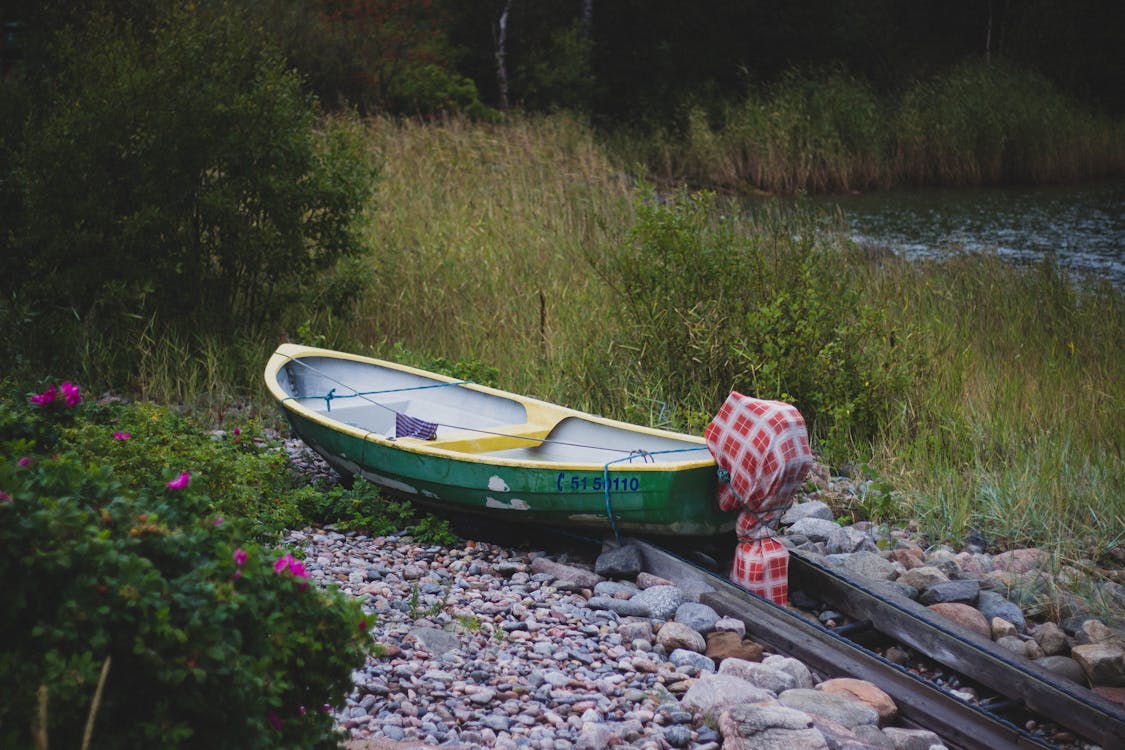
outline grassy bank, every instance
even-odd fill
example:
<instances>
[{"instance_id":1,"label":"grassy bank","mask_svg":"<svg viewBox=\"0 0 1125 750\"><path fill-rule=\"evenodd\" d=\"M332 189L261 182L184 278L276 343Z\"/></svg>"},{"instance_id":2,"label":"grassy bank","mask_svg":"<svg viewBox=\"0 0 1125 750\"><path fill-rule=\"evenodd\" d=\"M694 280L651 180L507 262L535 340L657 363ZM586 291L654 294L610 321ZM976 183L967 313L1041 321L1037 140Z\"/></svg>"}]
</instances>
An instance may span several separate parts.
<instances>
[{"instance_id":1,"label":"grassy bank","mask_svg":"<svg viewBox=\"0 0 1125 750\"><path fill-rule=\"evenodd\" d=\"M666 180L724 187L735 191L758 190L780 193L862 190L907 185L941 185L954 186L1075 181L1125 173L1125 125L1067 98L1044 78L1000 64L966 63L937 77L919 81L896 96L879 96L868 83L839 70L792 72L771 86L752 89L741 102L691 109L680 128L642 135L616 134L615 149L630 160L642 163Z\"/></svg>"},{"instance_id":2,"label":"grassy bank","mask_svg":"<svg viewBox=\"0 0 1125 750\"><path fill-rule=\"evenodd\" d=\"M891 522L916 518L938 541L978 529L1001 544L1047 544L1067 560L1087 559L1121 547L1125 516L1125 303L1119 290L1078 286L1052 265L1018 269L989 256L971 255L918 264L870 254L845 240L835 217L769 205L748 213L705 194L664 195L629 178L588 128L564 116L487 125L371 121L370 143L383 164L366 256L349 271L367 292L347 316L319 307L300 311L286 330L221 344L205 336L140 339L135 387L157 401L206 404L221 423L225 404L248 396L266 409L260 371L279 336L460 371L462 376L627 420L700 432L729 389L795 402L810 421L816 449L833 466L853 465L876 479L844 512ZM92 345L81 357L86 373L50 373L97 382L99 350Z\"/></svg>"},{"instance_id":3,"label":"grassy bank","mask_svg":"<svg viewBox=\"0 0 1125 750\"><path fill-rule=\"evenodd\" d=\"M915 517L938 539L959 537L974 527L1005 543L1045 543L1074 559L1120 546L1124 524L1125 364L1117 353L1125 347L1125 304L1118 290L1077 286L1053 265L1018 270L991 256L972 255L918 265L869 255L842 239L833 217L768 208L740 215L711 198L681 194L662 201L645 185L631 185L585 128L564 117L494 126L373 123L371 136L385 161L378 222L371 235L370 293L350 323L313 318L309 331L317 341L423 362L430 358L486 365L500 386L622 418L699 431L729 389L794 400L812 422L819 450L835 464L867 464L881 479L853 510L860 515L892 520Z\"/></svg>"}]
</instances>

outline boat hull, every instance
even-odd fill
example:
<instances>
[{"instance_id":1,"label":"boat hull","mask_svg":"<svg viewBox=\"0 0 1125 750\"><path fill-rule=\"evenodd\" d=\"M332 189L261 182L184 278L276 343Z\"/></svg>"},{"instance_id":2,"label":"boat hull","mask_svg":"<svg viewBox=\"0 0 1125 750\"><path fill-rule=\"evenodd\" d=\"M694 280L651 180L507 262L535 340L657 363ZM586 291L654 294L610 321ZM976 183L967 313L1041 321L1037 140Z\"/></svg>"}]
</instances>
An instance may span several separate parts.
<instances>
[{"instance_id":1,"label":"boat hull","mask_svg":"<svg viewBox=\"0 0 1125 750\"><path fill-rule=\"evenodd\" d=\"M498 450L483 450L479 444L504 439L491 432L481 440L444 441L398 440L355 426L314 407L285 387L283 374L297 356L316 353L318 367L324 368L329 352L289 346L274 354L266 379L294 433L344 476L362 476L388 493L429 508L475 514L507 522L652 535L711 536L733 530L735 515L718 509L716 468L708 453L698 451L694 442L685 442L686 448L658 451L670 455L684 449L686 456L672 455L673 463L662 463L647 454L598 456L597 460L545 460L551 440L535 441L531 449L497 445ZM557 418L572 430L580 428L591 434L617 434L609 431L633 431L658 448L696 438L618 423L506 393L445 380L456 388L467 387L517 401L540 420ZM390 364L347 355L348 359L384 367ZM464 453L442 448L442 444L477 448Z\"/></svg>"}]
</instances>

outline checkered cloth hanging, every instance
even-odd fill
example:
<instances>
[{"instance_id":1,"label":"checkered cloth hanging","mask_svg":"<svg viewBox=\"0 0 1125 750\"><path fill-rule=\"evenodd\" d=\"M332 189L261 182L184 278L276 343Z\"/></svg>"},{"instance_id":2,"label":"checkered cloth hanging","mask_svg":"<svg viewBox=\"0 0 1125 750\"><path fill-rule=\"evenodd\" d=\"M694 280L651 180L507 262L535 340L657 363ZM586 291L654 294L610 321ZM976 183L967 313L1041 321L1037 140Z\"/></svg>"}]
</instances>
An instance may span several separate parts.
<instances>
[{"instance_id":1,"label":"checkered cloth hanging","mask_svg":"<svg viewBox=\"0 0 1125 750\"><path fill-rule=\"evenodd\" d=\"M720 483L719 504L723 510L742 509L735 528L739 541L730 575L731 580L760 595L782 605L788 605L788 550L772 536L774 528L810 469L812 458L803 417L794 406L781 402L753 399L733 391L705 431L705 439L725 482Z\"/></svg>"},{"instance_id":2,"label":"checkered cloth hanging","mask_svg":"<svg viewBox=\"0 0 1125 750\"><path fill-rule=\"evenodd\" d=\"M431 440L435 439L438 425L434 423L411 417L402 413L396 413L396 438L410 437L425 440Z\"/></svg>"}]
</instances>

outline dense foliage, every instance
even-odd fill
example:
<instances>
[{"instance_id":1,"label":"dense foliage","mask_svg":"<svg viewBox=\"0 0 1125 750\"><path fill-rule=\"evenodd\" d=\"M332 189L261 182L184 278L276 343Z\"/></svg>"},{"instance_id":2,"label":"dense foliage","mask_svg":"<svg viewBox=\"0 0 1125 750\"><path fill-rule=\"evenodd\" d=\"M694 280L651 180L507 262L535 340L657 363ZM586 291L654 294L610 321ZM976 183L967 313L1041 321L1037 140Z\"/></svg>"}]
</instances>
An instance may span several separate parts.
<instances>
[{"instance_id":1,"label":"dense foliage","mask_svg":"<svg viewBox=\"0 0 1125 750\"><path fill-rule=\"evenodd\" d=\"M201 13L177 4L142 30L128 20L95 11L52 37L41 63L6 82L9 101L0 153L5 158L0 193L6 212L0 243L0 318L16 350L34 351L41 360L69 362L93 338L117 352L117 376L136 369L139 339L176 329L226 335L284 323L295 305L312 302L342 310L355 298L354 274L332 274L341 262L359 252L359 219L370 198L374 169L356 127L347 118L319 119L314 102L248 16L223 5Z\"/></svg>"},{"instance_id":2,"label":"dense foliage","mask_svg":"<svg viewBox=\"0 0 1125 750\"><path fill-rule=\"evenodd\" d=\"M729 389L797 404L816 433L818 448L827 459L847 460L855 440L869 441L884 430L893 416L894 403L903 399L918 368L917 355L908 346L910 331L893 331L886 324L885 315L865 300L848 269L847 248L830 241L831 232L819 233L814 217L798 220L771 209L754 216L716 218L718 210L713 194L684 194L665 201L643 201L627 241L611 252L598 271L617 292L627 319L616 346L642 342L636 365L643 372L660 373L666 398L677 404L697 403L706 415L711 404L721 403Z\"/></svg>"},{"instance_id":3,"label":"dense foliage","mask_svg":"<svg viewBox=\"0 0 1125 750\"><path fill-rule=\"evenodd\" d=\"M0 405L0 573L7 581L0 621L0 743L7 747L47 746L78 747L92 716L94 747L293 748L335 746L334 722L326 707L340 706L370 645L366 618L359 606L339 593L311 588L306 567L289 553L259 544L236 513L270 482L274 462L245 460L261 450L220 439L213 451L240 454L225 464L217 460L198 462L210 449L183 450L191 441L179 438L158 413L146 412L124 420L119 410L85 405L76 387L66 382L61 390L52 386L32 402L6 394ZM267 493L256 502L278 502Z\"/></svg>"},{"instance_id":4,"label":"dense foliage","mask_svg":"<svg viewBox=\"0 0 1125 750\"><path fill-rule=\"evenodd\" d=\"M449 544L455 540L445 520L414 516L408 504L386 502L371 485L358 480L354 489L315 486L291 471L285 451L251 419L231 417L224 430L204 430L188 417L166 408L115 401L91 403L74 383L51 384L30 397L5 382L0 398L0 573L9 581L0 618L0 746L25 747L45 736L56 746L77 747L89 717L95 717L94 747L333 747L335 725L327 708L340 705L371 644L366 630L372 621L355 602L332 590L313 589L303 563L276 545L283 529L317 522L379 534L408 529L425 542Z\"/></svg>"}]
</instances>

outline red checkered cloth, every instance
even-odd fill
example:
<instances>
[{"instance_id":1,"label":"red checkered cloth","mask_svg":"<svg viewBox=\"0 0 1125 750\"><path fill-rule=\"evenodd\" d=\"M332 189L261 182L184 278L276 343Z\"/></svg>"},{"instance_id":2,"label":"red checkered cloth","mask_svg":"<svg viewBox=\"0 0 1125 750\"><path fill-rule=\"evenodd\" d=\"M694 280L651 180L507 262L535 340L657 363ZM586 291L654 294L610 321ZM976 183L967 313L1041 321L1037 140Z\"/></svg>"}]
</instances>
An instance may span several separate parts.
<instances>
[{"instance_id":1,"label":"red checkered cloth","mask_svg":"<svg viewBox=\"0 0 1125 750\"><path fill-rule=\"evenodd\" d=\"M772 536L774 528L810 469L812 458L803 417L794 406L782 402L754 399L732 391L705 432L705 439L725 481L720 485L719 504L723 510L742 509L735 528L739 541L730 575L731 580L753 592L782 605L788 605L788 550Z\"/></svg>"}]
</instances>

